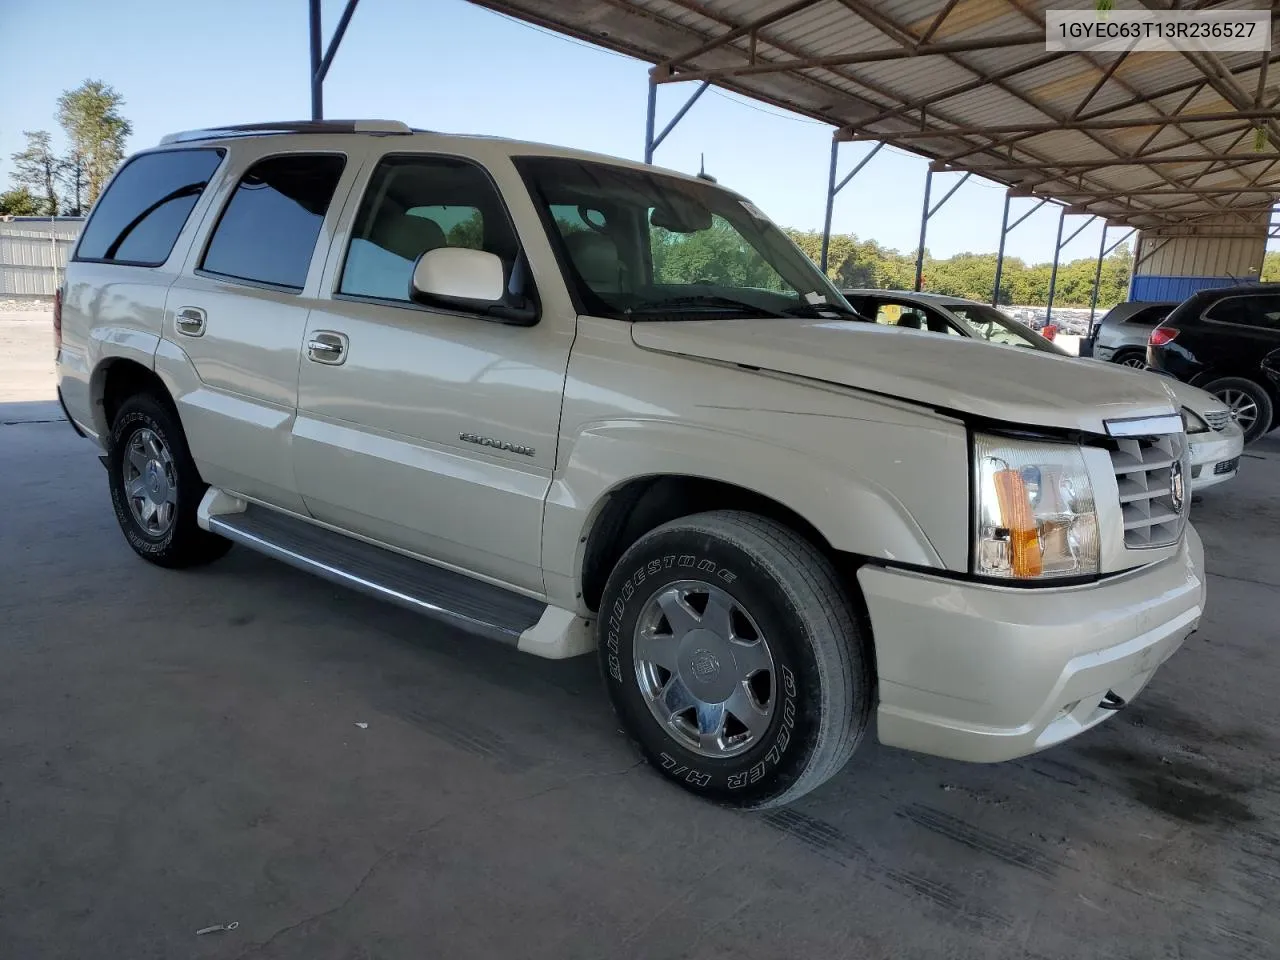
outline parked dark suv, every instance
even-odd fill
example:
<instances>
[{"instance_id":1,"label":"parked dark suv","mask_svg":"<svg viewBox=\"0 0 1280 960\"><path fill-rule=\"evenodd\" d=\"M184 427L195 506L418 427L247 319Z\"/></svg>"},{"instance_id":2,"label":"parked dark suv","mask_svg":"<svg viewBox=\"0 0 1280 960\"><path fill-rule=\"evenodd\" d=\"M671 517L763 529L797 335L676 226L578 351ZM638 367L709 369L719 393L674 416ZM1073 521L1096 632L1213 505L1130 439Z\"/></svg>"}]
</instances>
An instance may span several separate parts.
<instances>
[{"instance_id":1,"label":"parked dark suv","mask_svg":"<svg viewBox=\"0 0 1280 960\"><path fill-rule=\"evenodd\" d=\"M1252 284L1202 291L1189 297L1150 333L1147 356L1149 365L1217 395L1231 408L1245 434L1246 443L1257 439L1277 424L1274 419L1280 388L1274 378L1280 366L1280 284Z\"/></svg>"},{"instance_id":2,"label":"parked dark suv","mask_svg":"<svg viewBox=\"0 0 1280 960\"><path fill-rule=\"evenodd\" d=\"M1129 301L1117 304L1098 323L1092 332L1092 354L1087 353L1082 341L1080 356L1090 355L1097 359L1137 368L1145 368L1147 344L1151 329L1165 319L1177 305L1176 302L1147 302Z\"/></svg>"}]
</instances>

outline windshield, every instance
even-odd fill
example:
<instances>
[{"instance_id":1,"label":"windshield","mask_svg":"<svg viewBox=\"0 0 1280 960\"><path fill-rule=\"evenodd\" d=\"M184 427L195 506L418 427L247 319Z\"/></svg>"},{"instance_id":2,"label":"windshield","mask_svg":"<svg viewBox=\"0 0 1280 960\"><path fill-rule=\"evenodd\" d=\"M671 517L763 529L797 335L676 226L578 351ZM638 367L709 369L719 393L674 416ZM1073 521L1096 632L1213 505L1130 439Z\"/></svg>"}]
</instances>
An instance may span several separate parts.
<instances>
[{"instance_id":1,"label":"windshield","mask_svg":"<svg viewBox=\"0 0 1280 960\"><path fill-rule=\"evenodd\" d=\"M627 319L702 319L735 316L819 315L829 310L847 315L849 306L806 256L751 204L723 188L648 171L573 159L524 157L514 159L548 228L565 275L585 312Z\"/></svg>"},{"instance_id":2,"label":"windshield","mask_svg":"<svg viewBox=\"0 0 1280 960\"><path fill-rule=\"evenodd\" d=\"M946 305L946 310L964 322L969 327L973 337L995 343L1032 348L1061 355L1066 353L1050 341L1019 322L1008 318L993 307L977 304L960 303Z\"/></svg>"}]
</instances>

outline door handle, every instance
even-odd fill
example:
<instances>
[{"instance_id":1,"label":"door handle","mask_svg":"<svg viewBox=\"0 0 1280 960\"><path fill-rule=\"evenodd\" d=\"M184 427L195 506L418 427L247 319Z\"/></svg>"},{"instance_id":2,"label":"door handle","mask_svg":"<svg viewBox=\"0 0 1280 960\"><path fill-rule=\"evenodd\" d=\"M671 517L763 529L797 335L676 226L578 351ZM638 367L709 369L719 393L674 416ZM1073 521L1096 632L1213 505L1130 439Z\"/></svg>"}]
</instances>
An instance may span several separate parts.
<instances>
[{"instance_id":1,"label":"door handle","mask_svg":"<svg viewBox=\"0 0 1280 960\"><path fill-rule=\"evenodd\" d=\"M331 365L339 365L344 362L348 344L348 339L345 334L329 331L316 331L307 343L307 354L310 361Z\"/></svg>"},{"instance_id":2,"label":"door handle","mask_svg":"<svg viewBox=\"0 0 1280 960\"><path fill-rule=\"evenodd\" d=\"M203 309L195 307L182 307L175 313L175 325L178 332L189 337L201 337L205 331L207 316Z\"/></svg>"}]
</instances>

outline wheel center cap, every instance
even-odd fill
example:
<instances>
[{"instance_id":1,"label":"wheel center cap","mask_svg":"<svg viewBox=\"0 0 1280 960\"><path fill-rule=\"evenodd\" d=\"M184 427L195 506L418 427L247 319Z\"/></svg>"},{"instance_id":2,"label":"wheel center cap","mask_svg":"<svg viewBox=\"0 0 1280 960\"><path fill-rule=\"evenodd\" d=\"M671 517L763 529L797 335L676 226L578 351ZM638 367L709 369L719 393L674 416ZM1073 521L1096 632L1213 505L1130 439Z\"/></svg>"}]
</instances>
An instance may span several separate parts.
<instances>
[{"instance_id":1,"label":"wheel center cap","mask_svg":"<svg viewBox=\"0 0 1280 960\"><path fill-rule=\"evenodd\" d=\"M158 461L153 460L148 462L145 474L145 483L152 500L158 502L164 499L168 485L163 469Z\"/></svg>"},{"instance_id":2,"label":"wheel center cap","mask_svg":"<svg viewBox=\"0 0 1280 960\"><path fill-rule=\"evenodd\" d=\"M727 640L708 630L696 629L686 634L681 642L678 654L678 668L681 679L696 698L707 703L721 703L732 694L739 680L737 664Z\"/></svg>"}]
</instances>

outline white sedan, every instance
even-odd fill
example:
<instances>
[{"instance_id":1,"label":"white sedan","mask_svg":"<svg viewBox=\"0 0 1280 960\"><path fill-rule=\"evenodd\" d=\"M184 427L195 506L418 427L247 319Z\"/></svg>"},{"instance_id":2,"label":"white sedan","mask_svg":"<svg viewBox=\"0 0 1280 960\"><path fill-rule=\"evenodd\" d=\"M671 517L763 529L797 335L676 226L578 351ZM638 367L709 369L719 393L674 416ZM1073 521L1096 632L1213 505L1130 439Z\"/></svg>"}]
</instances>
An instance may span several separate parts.
<instances>
[{"instance_id":1,"label":"white sedan","mask_svg":"<svg viewBox=\"0 0 1280 960\"><path fill-rule=\"evenodd\" d=\"M1066 356L1072 356L1049 340L986 304L938 294L872 289L843 290L851 306L866 319L882 324L919 330L929 333L969 337L999 344L1037 349ZM1236 476L1244 443L1244 434L1229 408L1212 394L1169 377L1163 378L1181 406L1188 436L1193 491L1198 492ZM1153 371L1134 375L1163 376ZM1103 362L1076 357L1081 362Z\"/></svg>"}]
</instances>

